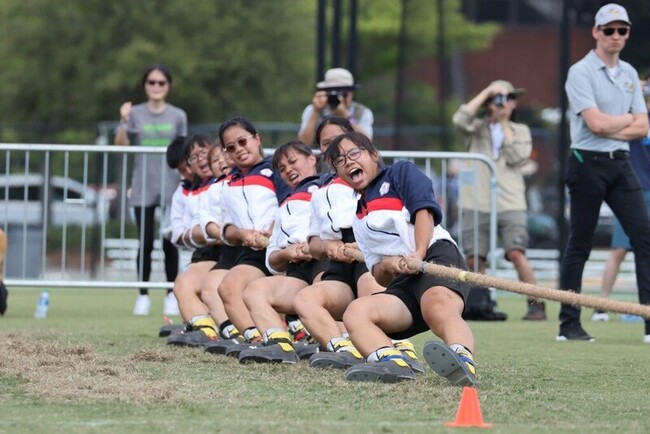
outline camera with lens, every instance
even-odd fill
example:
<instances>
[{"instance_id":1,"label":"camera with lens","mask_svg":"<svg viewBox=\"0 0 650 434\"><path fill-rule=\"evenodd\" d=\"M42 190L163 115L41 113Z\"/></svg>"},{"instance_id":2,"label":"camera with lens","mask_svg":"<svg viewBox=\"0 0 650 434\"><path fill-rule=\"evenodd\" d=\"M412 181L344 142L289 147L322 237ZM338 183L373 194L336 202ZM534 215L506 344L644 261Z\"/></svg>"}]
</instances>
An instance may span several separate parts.
<instances>
[{"instance_id":1,"label":"camera with lens","mask_svg":"<svg viewBox=\"0 0 650 434\"><path fill-rule=\"evenodd\" d=\"M331 110L333 110L337 108L343 100L345 95L344 92L342 92L338 90L329 90L327 93L327 103Z\"/></svg>"},{"instance_id":2,"label":"camera with lens","mask_svg":"<svg viewBox=\"0 0 650 434\"><path fill-rule=\"evenodd\" d=\"M503 94L497 94L492 98L491 102L495 105L499 107L503 107L507 101L507 95Z\"/></svg>"}]
</instances>

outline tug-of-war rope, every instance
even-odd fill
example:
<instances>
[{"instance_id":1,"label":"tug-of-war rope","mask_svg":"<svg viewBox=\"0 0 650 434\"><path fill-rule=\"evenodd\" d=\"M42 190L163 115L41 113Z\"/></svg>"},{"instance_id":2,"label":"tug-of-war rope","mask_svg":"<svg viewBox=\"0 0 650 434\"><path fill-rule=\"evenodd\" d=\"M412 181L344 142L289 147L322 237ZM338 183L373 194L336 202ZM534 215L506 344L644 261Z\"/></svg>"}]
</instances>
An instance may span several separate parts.
<instances>
[{"instance_id":1,"label":"tug-of-war rope","mask_svg":"<svg viewBox=\"0 0 650 434\"><path fill-rule=\"evenodd\" d=\"M522 282L505 279L422 261L408 259L405 264L412 270L463 282L476 286L488 288L493 288L526 295L535 298L555 301L571 305L576 305L611 312L635 315L650 319L650 305L643 305L636 303L619 301L581 294L570 291L548 288ZM349 246L345 246L345 254L350 258L360 262L365 261L362 253L359 249ZM255 242L260 246L268 246L268 240L264 237L258 237Z\"/></svg>"},{"instance_id":2,"label":"tug-of-war rope","mask_svg":"<svg viewBox=\"0 0 650 434\"><path fill-rule=\"evenodd\" d=\"M464 282L477 286L498 289L521 294L540 299L550 300L572 305L577 305L612 312L637 315L650 319L650 305L643 305L635 303L619 301L581 294L569 291L547 288L523 282L510 280L426 262L410 259L405 262L410 269L445 278ZM345 254L358 261L363 261L363 255L361 251L354 248L346 247Z\"/></svg>"}]
</instances>

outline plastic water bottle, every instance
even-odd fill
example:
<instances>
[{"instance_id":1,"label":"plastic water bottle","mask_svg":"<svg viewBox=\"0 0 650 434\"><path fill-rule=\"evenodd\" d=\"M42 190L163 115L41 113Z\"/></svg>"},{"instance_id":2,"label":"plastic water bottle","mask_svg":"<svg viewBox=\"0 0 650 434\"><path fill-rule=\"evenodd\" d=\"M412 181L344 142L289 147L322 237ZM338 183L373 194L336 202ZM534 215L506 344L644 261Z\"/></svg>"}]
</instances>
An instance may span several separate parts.
<instances>
[{"instance_id":1,"label":"plastic water bottle","mask_svg":"<svg viewBox=\"0 0 650 434\"><path fill-rule=\"evenodd\" d=\"M619 320L622 322L643 322L643 318L642 317L630 314L623 314L619 315Z\"/></svg>"},{"instance_id":2,"label":"plastic water bottle","mask_svg":"<svg viewBox=\"0 0 650 434\"><path fill-rule=\"evenodd\" d=\"M34 318L42 319L46 318L50 300L49 291L47 290L43 290L40 295L35 309Z\"/></svg>"}]
</instances>

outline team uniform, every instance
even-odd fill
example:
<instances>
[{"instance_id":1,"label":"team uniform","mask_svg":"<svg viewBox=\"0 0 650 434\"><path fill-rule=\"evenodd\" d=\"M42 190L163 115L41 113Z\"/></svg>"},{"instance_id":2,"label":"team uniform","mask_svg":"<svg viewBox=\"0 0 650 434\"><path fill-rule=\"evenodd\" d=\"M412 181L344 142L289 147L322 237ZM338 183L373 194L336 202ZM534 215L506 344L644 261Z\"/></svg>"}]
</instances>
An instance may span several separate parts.
<instances>
[{"instance_id":1,"label":"team uniform","mask_svg":"<svg viewBox=\"0 0 650 434\"><path fill-rule=\"evenodd\" d=\"M355 242L352 226L356 210L358 195L344 180L334 174L330 174L330 179L318 191L313 194L311 202L311 219L308 237L317 236L324 241L341 241L345 243L351 243ZM360 262L347 263L330 260L320 281L332 280L342 282L350 286L355 296L357 295L357 282L362 275L368 271L364 263Z\"/></svg>"},{"instance_id":2,"label":"team uniform","mask_svg":"<svg viewBox=\"0 0 650 434\"><path fill-rule=\"evenodd\" d=\"M314 279L325 267L326 261L306 261L288 264L286 272L274 270L269 262L269 257L273 252L284 249L290 245L307 241L310 227L311 201L314 193L318 191L320 186L331 179L331 174L326 174L309 177L302 180L296 188L280 205L277 211L273 232L269 240L269 244L266 250L266 266L271 273L275 275L285 274L289 277L293 277L312 284Z\"/></svg>"},{"instance_id":3,"label":"team uniform","mask_svg":"<svg viewBox=\"0 0 650 434\"><path fill-rule=\"evenodd\" d=\"M398 162L393 165L381 167L378 174L369 184L359 199L356 218L352 226L359 246L369 269L378 264L384 256L406 256L415 252L415 214L421 210L428 210L433 213L434 227L424 260L441 265L463 269L467 268L463 257L449 233L440 226L442 214L431 188L418 188L431 185L431 181L411 162ZM382 294L392 295L402 301L409 311L413 320L411 326L405 330L385 334L392 339L403 339L430 329L422 316L421 301L424 293L432 287L443 286L458 293L465 302L469 293L469 284L420 273L413 275L396 275ZM381 347L368 355L367 362L351 366L346 372L346 379L353 381L376 381L391 382L415 379L416 365L409 358L409 353L401 350L395 342L393 347ZM475 370L472 355L464 345L454 344L450 347L441 342L433 341L424 345L424 357L435 371L455 384L467 386L475 384Z\"/></svg>"},{"instance_id":4,"label":"team uniform","mask_svg":"<svg viewBox=\"0 0 650 434\"><path fill-rule=\"evenodd\" d=\"M205 238L209 244L219 243L212 246L217 259L217 264L211 269L230 269L234 264L234 260L237 255L238 247L228 246L221 244L221 240L211 238L206 232L206 228L209 223L215 223L219 228L223 228L223 207L222 202L223 192L233 175L222 175L208 186L207 191L201 197L199 205L198 221Z\"/></svg>"},{"instance_id":5,"label":"team uniform","mask_svg":"<svg viewBox=\"0 0 650 434\"><path fill-rule=\"evenodd\" d=\"M310 260L287 264L286 273L272 268L269 259L272 253L286 248L294 244L299 244L307 241L310 223L310 203L314 194L324 182L331 180L331 174L311 176L302 180L294 190L280 205L277 211L274 228L266 252L266 266L273 275L282 275L303 281L305 286L313 284L315 278L325 267L327 261ZM307 358L317 350L317 345L297 345L292 342L302 340L304 344L309 336L299 318L294 314L286 314L286 320L289 331L284 328L272 328L268 330L262 330L265 345L243 350L239 356L240 362L248 361L269 362L294 363L301 358ZM252 310L250 315L255 319Z\"/></svg>"},{"instance_id":6,"label":"team uniform","mask_svg":"<svg viewBox=\"0 0 650 434\"><path fill-rule=\"evenodd\" d=\"M434 196L433 190L428 188L412 188L419 185L426 186L432 183L413 163L401 161L389 166L383 166L378 175L369 185L359 200L353 227L357 243L364 256L366 265L370 270L385 256L406 256L415 252L414 227L414 217L417 211L427 209L433 213L435 226L424 261L466 270L465 261L449 233L440 226L442 212ZM430 288L436 286L444 286L456 292L466 301L469 293L469 284L421 273L414 275L398 275L393 279L384 293L396 296L408 307L414 321L409 329L396 333L387 334L394 339L404 339L429 329L421 314L420 303L423 294Z\"/></svg>"},{"instance_id":7,"label":"team uniform","mask_svg":"<svg viewBox=\"0 0 650 434\"><path fill-rule=\"evenodd\" d=\"M223 221L222 230L222 238L226 245L225 232L227 226L232 225L242 229L249 229L261 231L267 231L273 227L276 212L279 206L289 193L289 189L277 173L272 170L272 166L269 158L264 160L250 168L246 172L236 171L231 172L232 177L222 192ZM266 249L256 250L245 246L240 247L234 260L234 265L244 264L253 266L259 269L267 276L271 274L266 266Z\"/></svg>"}]
</instances>

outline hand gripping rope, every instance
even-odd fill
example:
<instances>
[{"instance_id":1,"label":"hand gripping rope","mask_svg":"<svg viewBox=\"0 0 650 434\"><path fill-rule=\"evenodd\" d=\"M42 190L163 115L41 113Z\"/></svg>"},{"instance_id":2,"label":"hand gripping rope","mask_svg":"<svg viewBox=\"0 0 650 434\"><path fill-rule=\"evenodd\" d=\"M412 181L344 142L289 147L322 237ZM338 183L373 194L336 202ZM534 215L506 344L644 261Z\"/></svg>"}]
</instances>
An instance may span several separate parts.
<instances>
[{"instance_id":1,"label":"hand gripping rope","mask_svg":"<svg viewBox=\"0 0 650 434\"><path fill-rule=\"evenodd\" d=\"M477 286L498 289L521 294L540 299L552 300L571 305L577 305L611 312L632 314L650 319L650 305L643 305L635 303L612 300L563 290L547 288L527 283L500 278L421 261L408 259L404 261L409 269L433 275L464 282ZM357 249L346 247L345 254L358 261L364 261L363 254Z\"/></svg>"}]
</instances>

